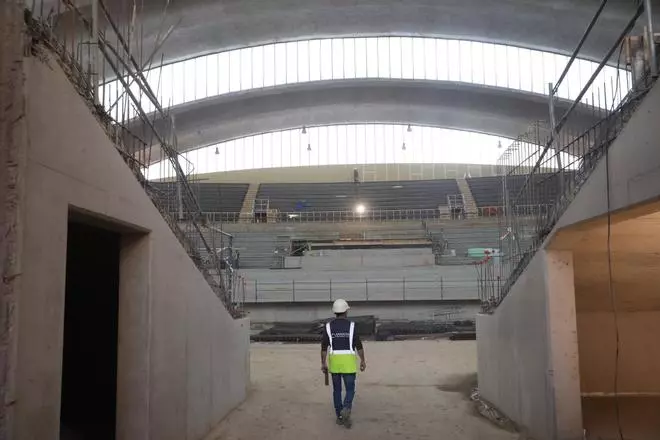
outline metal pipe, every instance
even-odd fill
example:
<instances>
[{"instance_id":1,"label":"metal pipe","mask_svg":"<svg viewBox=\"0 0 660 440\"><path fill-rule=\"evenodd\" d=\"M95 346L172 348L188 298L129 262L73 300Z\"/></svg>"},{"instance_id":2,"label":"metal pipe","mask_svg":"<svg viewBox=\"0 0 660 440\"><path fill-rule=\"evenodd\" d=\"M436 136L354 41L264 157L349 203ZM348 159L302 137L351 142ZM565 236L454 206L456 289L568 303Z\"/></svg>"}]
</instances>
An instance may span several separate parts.
<instances>
[{"instance_id":1,"label":"metal pipe","mask_svg":"<svg viewBox=\"0 0 660 440\"><path fill-rule=\"evenodd\" d=\"M230 247L231 245L231 239L233 239L233 235L222 230L214 226L209 226L209 229L222 235L230 238Z\"/></svg>"},{"instance_id":2,"label":"metal pipe","mask_svg":"<svg viewBox=\"0 0 660 440\"><path fill-rule=\"evenodd\" d=\"M608 0L602 0L601 4L592 19L574 51L569 61L557 82L553 91L553 95L556 93L561 83L567 74L569 70L590 33L597 21Z\"/></svg>"},{"instance_id":3,"label":"metal pipe","mask_svg":"<svg viewBox=\"0 0 660 440\"><path fill-rule=\"evenodd\" d=\"M651 0L644 0L644 8L646 12L647 22L647 26L648 40L650 52L651 74L654 78L658 76L658 71L656 50L655 45L653 24L652 5Z\"/></svg>"}]
</instances>

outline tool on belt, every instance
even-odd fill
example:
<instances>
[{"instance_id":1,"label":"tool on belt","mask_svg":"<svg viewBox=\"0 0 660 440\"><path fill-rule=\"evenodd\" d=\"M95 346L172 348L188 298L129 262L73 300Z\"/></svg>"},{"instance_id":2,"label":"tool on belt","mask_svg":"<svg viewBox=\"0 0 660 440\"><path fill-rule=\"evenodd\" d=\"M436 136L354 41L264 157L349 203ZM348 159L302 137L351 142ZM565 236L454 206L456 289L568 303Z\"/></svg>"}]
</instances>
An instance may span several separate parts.
<instances>
[{"instance_id":1,"label":"tool on belt","mask_svg":"<svg viewBox=\"0 0 660 440\"><path fill-rule=\"evenodd\" d=\"M325 386L329 386L329 374L327 370L325 371L324 372L324 380Z\"/></svg>"}]
</instances>

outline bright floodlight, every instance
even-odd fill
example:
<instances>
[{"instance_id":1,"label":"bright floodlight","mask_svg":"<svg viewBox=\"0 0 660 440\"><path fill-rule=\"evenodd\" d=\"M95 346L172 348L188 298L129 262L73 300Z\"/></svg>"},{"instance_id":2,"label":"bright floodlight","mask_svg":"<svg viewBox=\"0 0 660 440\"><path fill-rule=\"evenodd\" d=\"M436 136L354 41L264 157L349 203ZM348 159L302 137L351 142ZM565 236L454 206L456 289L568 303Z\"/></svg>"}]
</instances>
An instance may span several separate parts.
<instances>
[{"instance_id":1,"label":"bright floodlight","mask_svg":"<svg viewBox=\"0 0 660 440\"><path fill-rule=\"evenodd\" d=\"M365 206L362 204L357 204L355 208L355 212L358 214L364 214L366 210Z\"/></svg>"}]
</instances>

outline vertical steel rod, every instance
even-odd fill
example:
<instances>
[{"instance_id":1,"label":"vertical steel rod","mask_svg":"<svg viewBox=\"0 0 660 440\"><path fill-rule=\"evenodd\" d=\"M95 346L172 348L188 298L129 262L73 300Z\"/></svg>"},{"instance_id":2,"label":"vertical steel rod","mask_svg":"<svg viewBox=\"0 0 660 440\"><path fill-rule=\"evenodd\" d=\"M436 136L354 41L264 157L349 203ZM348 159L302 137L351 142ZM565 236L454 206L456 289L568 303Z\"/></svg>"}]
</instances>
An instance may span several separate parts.
<instances>
[{"instance_id":1,"label":"vertical steel rod","mask_svg":"<svg viewBox=\"0 0 660 440\"><path fill-rule=\"evenodd\" d=\"M652 4L651 0L645 0L644 7L646 12L647 22L648 43L649 43L650 54L651 74L654 78L658 76L658 70L657 59L654 36L653 20L652 9Z\"/></svg>"},{"instance_id":2,"label":"vertical steel rod","mask_svg":"<svg viewBox=\"0 0 660 440\"><path fill-rule=\"evenodd\" d=\"M99 93L100 75L98 48L99 25L98 24L99 17L98 10L98 0L92 0L92 39L90 48L92 52L92 66L93 72L91 72L93 77L92 84L94 101L96 104L100 103Z\"/></svg>"}]
</instances>

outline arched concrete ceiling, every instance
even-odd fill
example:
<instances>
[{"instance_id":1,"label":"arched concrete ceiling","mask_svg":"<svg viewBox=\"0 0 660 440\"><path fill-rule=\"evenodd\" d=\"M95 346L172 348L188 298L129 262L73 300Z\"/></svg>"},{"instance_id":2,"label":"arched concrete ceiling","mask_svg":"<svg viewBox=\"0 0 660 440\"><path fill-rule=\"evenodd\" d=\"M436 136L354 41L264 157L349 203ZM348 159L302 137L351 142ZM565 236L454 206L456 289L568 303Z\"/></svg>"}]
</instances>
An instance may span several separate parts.
<instances>
[{"instance_id":1,"label":"arched concrete ceiling","mask_svg":"<svg viewBox=\"0 0 660 440\"><path fill-rule=\"evenodd\" d=\"M572 52L600 3L600 0L291 0L175 0L170 3L162 28L162 13L166 0L144 0L137 3L139 21L143 23L144 49L147 53L153 48L159 29L178 24L163 49L165 62L217 51L275 42L324 37L386 35L428 36L469 39L515 45L563 53ZM591 36L586 43L581 57L600 59L613 43L633 13L636 2L632 0L610 0ZM131 11L125 0L105 0L116 19L127 21ZM656 8L656 14L660 19L660 8Z\"/></svg>"},{"instance_id":2,"label":"arched concrete ceiling","mask_svg":"<svg viewBox=\"0 0 660 440\"><path fill-rule=\"evenodd\" d=\"M526 130L534 120L547 120L548 105L546 96L512 90L464 83L433 81L360 79L356 80L326 81L295 84L265 89L257 89L209 98L173 107L171 112L175 118L179 150L184 151L236 138L272 131L309 126L354 123L410 123L481 132L505 137L514 138ZM579 106L571 120L577 130L592 125L597 119L590 110ZM131 129L145 140L150 138L139 124ZM569 105L565 100L557 103L557 114L562 115ZM160 160L155 150L152 154L152 161ZM157 122L160 132L166 132L164 126Z\"/></svg>"}]
</instances>

